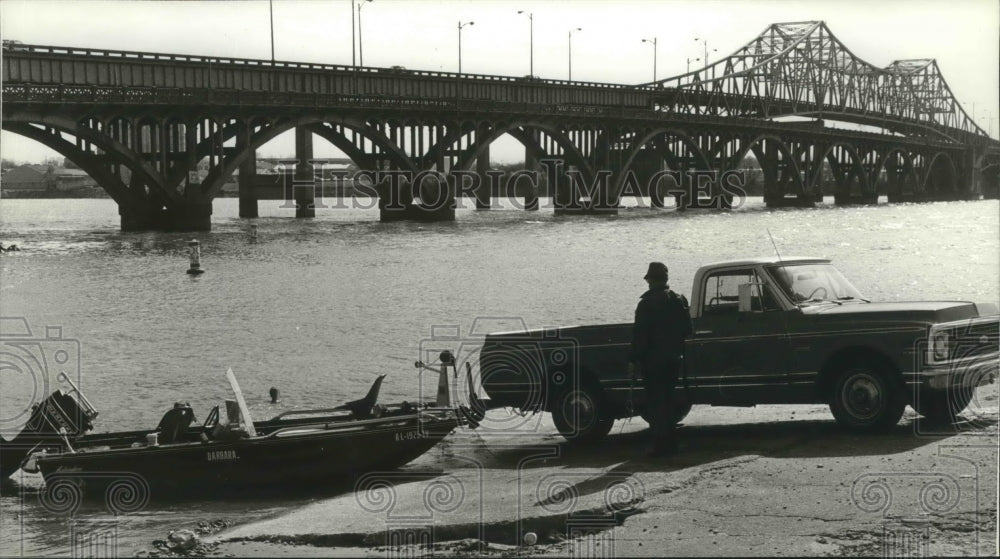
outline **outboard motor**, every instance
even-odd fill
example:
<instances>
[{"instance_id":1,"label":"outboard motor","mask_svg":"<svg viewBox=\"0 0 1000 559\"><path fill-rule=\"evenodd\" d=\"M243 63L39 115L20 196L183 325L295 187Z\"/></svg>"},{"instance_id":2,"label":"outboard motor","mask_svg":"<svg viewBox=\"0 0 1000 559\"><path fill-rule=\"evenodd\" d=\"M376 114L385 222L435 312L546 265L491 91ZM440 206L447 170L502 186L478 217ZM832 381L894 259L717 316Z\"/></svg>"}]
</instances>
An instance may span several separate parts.
<instances>
[{"instance_id":1,"label":"outboard motor","mask_svg":"<svg viewBox=\"0 0 1000 559\"><path fill-rule=\"evenodd\" d=\"M68 394L59 389L41 402L33 406L32 413L24 428L11 442L0 437L0 477L7 478L19 469L25 457L33 451L45 448L65 448L71 440L82 435L93 428L92 421L98 413L74 386Z\"/></svg>"}]
</instances>

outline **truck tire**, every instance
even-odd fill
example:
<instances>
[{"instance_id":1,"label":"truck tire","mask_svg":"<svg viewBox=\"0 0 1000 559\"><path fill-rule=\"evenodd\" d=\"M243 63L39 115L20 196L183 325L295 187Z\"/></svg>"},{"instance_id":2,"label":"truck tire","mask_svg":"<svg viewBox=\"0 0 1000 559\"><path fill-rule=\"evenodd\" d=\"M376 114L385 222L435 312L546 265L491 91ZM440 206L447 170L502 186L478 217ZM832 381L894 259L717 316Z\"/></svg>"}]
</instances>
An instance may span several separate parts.
<instances>
[{"instance_id":1,"label":"truck tire","mask_svg":"<svg viewBox=\"0 0 1000 559\"><path fill-rule=\"evenodd\" d=\"M558 392L551 407L553 421L560 434L572 443L589 443L597 441L605 437L610 431L613 423L613 419L605 417L603 402L599 391L589 386L577 387Z\"/></svg>"},{"instance_id":2,"label":"truck tire","mask_svg":"<svg viewBox=\"0 0 1000 559\"><path fill-rule=\"evenodd\" d=\"M917 397L911 404L915 411L932 423L939 424L954 423L958 414L965 409L972 400L974 388L970 386L963 386L948 390L921 389Z\"/></svg>"},{"instance_id":3,"label":"truck tire","mask_svg":"<svg viewBox=\"0 0 1000 559\"><path fill-rule=\"evenodd\" d=\"M838 373L834 380L832 398L829 405L835 418L842 426L857 432L870 432L888 429L897 424L905 408L904 387L889 371L866 363L856 363L847 366Z\"/></svg>"},{"instance_id":4,"label":"truck tire","mask_svg":"<svg viewBox=\"0 0 1000 559\"><path fill-rule=\"evenodd\" d=\"M672 418L675 425L681 422L690 412L692 408L692 403L682 403L676 405L672 411ZM643 410L640 415L646 422L651 424L651 416L649 412L645 410Z\"/></svg>"}]
</instances>

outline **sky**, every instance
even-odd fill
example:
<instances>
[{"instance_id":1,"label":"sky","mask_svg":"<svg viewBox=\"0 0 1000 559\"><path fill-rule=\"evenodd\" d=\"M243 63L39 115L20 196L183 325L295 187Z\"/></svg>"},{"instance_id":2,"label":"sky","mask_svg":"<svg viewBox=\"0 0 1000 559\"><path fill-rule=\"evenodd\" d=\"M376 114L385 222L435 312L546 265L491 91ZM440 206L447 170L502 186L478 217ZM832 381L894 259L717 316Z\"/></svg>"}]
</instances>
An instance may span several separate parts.
<instances>
[{"instance_id":1,"label":"sky","mask_svg":"<svg viewBox=\"0 0 1000 559\"><path fill-rule=\"evenodd\" d=\"M707 44L711 61L739 49L773 22L824 20L835 35L859 57L881 68L898 59L935 58L953 92L982 127L1000 137L1000 4L994 0L815 0L809 1L691 0L464 0L356 0L361 5L361 47L364 65L450 71L458 70L458 22L475 22L461 30L463 72L518 76L527 75L533 60L535 76L565 80L568 72L569 32L572 28L572 73L575 80L636 84L653 80L653 46L641 40L657 38L657 78L685 73L689 58L694 69ZM0 36L22 43L269 59L271 54L269 1L265 0L229 1L173 1L1 0L0 5ZM351 0L273 0L275 58L280 60L348 64L352 61ZM32 141L4 131L0 135L0 157L22 161L39 161L55 153ZM502 139L492 150L494 160L513 161L523 157L523 150L513 139ZM293 152L291 135L277 138L259 151L262 157L282 157ZM318 140L316 157L338 156L340 152ZM535 27L532 49L530 28Z\"/></svg>"}]
</instances>

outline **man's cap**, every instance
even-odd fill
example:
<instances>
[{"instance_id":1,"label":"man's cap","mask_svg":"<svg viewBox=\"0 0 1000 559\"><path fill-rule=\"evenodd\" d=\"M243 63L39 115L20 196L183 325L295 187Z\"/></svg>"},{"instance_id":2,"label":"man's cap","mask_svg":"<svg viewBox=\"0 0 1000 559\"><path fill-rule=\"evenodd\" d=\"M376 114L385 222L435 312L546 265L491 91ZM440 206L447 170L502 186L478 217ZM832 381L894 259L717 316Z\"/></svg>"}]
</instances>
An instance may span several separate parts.
<instances>
[{"instance_id":1,"label":"man's cap","mask_svg":"<svg viewBox=\"0 0 1000 559\"><path fill-rule=\"evenodd\" d=\"M660 262L650 262L647 272L643 279L650 280L666 280L668 276L668 269L666 265Z\"/></svg>"}]
</instances>

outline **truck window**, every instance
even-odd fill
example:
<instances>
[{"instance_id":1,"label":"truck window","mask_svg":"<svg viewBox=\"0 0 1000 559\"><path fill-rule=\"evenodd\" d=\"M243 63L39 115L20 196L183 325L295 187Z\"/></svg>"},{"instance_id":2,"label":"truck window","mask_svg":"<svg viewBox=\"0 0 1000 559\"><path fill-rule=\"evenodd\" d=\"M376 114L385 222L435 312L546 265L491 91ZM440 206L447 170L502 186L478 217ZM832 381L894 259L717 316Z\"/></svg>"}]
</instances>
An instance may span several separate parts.
<instances>
[{"instance_id":1,"label":"truck window","mask_svg":"<svg viewBox=\"0 0 1000 559\"><path fill-rule=\"evenodd\" d=\"M716 315L735 314L739 312L739 285L748 283L752 285L751 292L751 301L752 309L756 311L778 310L779 306L758 277L753 269L734 270L715 273L708 276L704 290L704 298L702 310L702 315Z\"/></svg>"}]
</instances>

